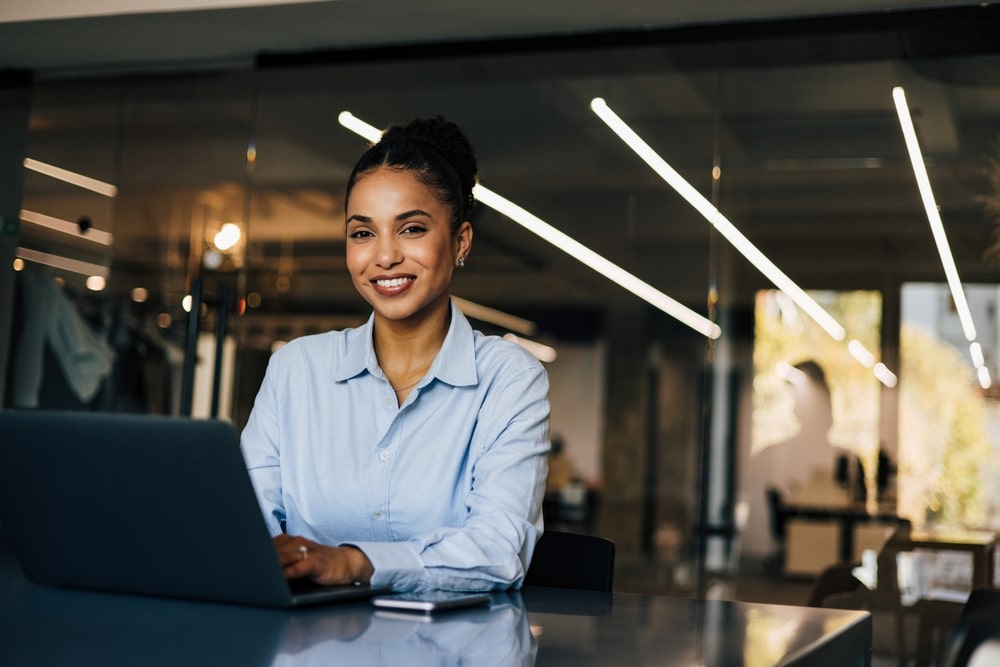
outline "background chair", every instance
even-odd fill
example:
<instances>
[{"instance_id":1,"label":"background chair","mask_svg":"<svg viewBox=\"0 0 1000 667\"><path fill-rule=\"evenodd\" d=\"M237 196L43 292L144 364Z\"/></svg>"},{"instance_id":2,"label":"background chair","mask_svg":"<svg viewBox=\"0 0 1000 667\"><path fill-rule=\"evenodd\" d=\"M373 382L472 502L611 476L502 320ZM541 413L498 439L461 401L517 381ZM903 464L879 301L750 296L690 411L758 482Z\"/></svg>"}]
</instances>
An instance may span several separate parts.
<instances>
[{"instance_id":1,"label":"background chair","mask_svg":"<svg viewBox=\"0 0 1000 667\"><path fill-rule=\"evenodd\" d=\"M837 563L826 567L817 578L812 587L805 606L816 607L824 607L828 598L845 594L853 594L863 587L863 583L853 575L853 570L861 565L860 563Z\"/></svg>"},{"instance_id":2,"label":"background chair","mask_svg":"<svg viewBox=\"0 0 1000 667\"><path fill-rule=\"evenodd\" d=\"M776 546L774 552L766 557L763 564L764 574L775 575L781 575L784 571L784 566L786 542L786 522L787 518L784 507L781 491L772 486L768 486L765 492L768 512L770 535Z\"/></svg>"},{"instance_id":3,"label":"background chair","mask_svg":"<svg viewBox=\"0 0 1000 667\"><path fill-rule=\"evenodd\" d=\"M1000 589L974 589L963 607L958 621L953 630L945 647L940 663L941 667L977 667L1000 664Z\"/></svg>"},{"instance_id":4,"label":"background chair","mask_svg":"<svg viewBox=\"0 0 1000 667\"><path fill-rule=\"evenodd\" d=\"M538 542L524 582L524 586L530 586L611 592L613 588L615 553L615 545L613 541L601 537L574 533L546 530Z\"/></svg>"}]
</instances>

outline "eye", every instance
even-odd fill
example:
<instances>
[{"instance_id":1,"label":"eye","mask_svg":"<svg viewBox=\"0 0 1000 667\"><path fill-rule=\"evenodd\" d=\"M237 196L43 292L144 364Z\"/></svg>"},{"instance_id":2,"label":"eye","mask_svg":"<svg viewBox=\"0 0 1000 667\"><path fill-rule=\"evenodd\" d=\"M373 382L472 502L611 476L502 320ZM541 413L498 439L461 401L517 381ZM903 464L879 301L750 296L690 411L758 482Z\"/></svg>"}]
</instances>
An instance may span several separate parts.
<instances>
[{"instance_id":1,"label":"eye","mask_svg":"<svg viewBox=\"0 0 1000 667\"><path fill-rule=\"evenodd\" d=\"M374 236L370 230L363 228L358 228L353 230L348 233L348 237L352 239L360 239L371 238Z\"/></svg>"},{"instance_id":2,"label":"eye","mask_svg":"<svg viewBox=\"0 0 1000 667\"><path fill-rule=\"evenodd\" d=\"M401 235L416 235L421 234L427 231L426 227L422 225L418 224L411 224L404 227L401 231Z\"/></svg>"}]
</instances>

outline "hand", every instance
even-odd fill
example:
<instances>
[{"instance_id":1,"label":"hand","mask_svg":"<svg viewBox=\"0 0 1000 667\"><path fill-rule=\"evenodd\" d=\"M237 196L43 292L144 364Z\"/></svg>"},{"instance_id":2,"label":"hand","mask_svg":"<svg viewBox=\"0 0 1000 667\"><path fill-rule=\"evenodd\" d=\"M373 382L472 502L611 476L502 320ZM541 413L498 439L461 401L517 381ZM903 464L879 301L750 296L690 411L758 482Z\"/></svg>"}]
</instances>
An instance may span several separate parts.
<instances>
[{"instance_id":1,"label":"hand","mask_svg":"<svg viewBox=\"0 0 1000 667\"><path fill-rule=\"evenodd\" d=\"M356 582L369 583L374 570L373 566L363 552L352 546L333 547L320 544L300 537L283 534L272 539L287 580L291 579L307 577L319 584L347 584Z\"/></svg>"}]
</instances>

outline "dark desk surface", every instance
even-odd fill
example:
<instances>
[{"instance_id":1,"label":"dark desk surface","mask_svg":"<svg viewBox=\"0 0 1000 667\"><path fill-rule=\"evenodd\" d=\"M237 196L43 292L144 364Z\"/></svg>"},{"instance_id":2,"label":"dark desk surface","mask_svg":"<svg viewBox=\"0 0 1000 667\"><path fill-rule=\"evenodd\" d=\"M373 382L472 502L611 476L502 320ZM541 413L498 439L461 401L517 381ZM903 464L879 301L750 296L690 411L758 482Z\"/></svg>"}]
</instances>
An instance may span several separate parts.
<instances>
[{"instance_id":1,"label":"dark desk surface","mask_svg":"<svg viewBox=\"0 0 1000 667\"><path fill-rule=\"evenodd\" d=\"M0 664L20 667L24 665L258 665L394 665L557 666L588 667L596 665L746 667L785 665L800 667L859 667L870 664L871 616L862 612L650 596L536 589L496 594L489 608L450 612L428 619L374 612L367 602L288 611L53 589L27 583L12 557L0 554Z\"/></svg>"}]
</instances>

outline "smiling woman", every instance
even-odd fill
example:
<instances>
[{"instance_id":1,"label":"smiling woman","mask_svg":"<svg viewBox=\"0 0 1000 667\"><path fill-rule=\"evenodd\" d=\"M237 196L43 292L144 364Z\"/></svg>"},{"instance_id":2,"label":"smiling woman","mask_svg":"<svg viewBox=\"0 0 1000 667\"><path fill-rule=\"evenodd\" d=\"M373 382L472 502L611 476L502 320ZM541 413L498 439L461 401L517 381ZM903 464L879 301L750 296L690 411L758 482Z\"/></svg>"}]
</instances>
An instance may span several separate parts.
<instances>
[{"instance_id":1,"label":"smiling woman","mask_svg":"<svg viewBox=\"0 0 1000 667\"><path fill-rule=\"evenodd\" d=\"M457 126L438 118L389 129L359 160L348 182L346 200L346 265L355 286L374 311L365 326L295 339L273 355L241 442L262 509L269 520L279 556L289 578L308 577L321 583L372 582L402 591L438 589L483 590L520 587L542 526L541 509L548 448L548 378L540 363L519 345L474 331L449 294L453 272L470 253L473 232L469 218L477 168L472 148Z\"/></svg>"}]
</instances>

